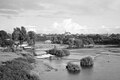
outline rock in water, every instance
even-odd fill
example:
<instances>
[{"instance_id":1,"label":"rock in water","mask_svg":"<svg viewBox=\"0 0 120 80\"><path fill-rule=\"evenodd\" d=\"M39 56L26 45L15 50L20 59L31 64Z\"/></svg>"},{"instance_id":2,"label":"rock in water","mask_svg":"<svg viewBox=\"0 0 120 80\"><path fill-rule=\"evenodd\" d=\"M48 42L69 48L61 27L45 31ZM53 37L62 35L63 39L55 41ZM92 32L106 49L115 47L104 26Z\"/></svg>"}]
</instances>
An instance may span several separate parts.
<instances>
[{"instance_id":1,"label":"rock in water","mask_svg":"<svg viewBox=\"0 0 120 80\"><path fill-rule=\"evenodd\" d=\"M66 67L67 70L71 73L79 73L80 72L80 68L77 64L69 63L68 63Z\"/></svg>"},{"instance_id":2,"label":"rock in water","mask_svg":"<svg viewBox=\"0 0 120 80\"><path fill-rule=\"evenodd\" d=\"M81 67L85 68L84 67L86 68L87 67L92 67L94 63L92 57L88 56L89 57L85 57L80 60L80 63Z\"/></svg>"}]
</instances>

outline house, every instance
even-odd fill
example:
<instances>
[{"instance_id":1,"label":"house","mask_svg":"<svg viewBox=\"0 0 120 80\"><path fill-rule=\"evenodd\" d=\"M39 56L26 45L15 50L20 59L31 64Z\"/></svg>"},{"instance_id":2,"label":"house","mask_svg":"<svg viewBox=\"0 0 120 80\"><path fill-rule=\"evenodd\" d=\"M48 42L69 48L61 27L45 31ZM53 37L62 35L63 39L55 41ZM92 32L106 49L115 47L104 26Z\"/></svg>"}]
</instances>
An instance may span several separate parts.
<instances>
[{"instance_id":1,"label":"house","mask_svg":"<svg viewBox=\"0 0 120 80\"><path fill-rule=\"evenodd\" d=\"M45 44L51 44L53 42L51 40L47 40L46 39Z\"/></svg>"},{"instance_id":2,"label":"house","mask_svg":"<svg viewBox=\"0 0 120 80\"><path fill-rule=\"evenodd\" d=\"M64 35L71 35L71 33L69 32L65 32Z\"/></svg>"}]
</instances>

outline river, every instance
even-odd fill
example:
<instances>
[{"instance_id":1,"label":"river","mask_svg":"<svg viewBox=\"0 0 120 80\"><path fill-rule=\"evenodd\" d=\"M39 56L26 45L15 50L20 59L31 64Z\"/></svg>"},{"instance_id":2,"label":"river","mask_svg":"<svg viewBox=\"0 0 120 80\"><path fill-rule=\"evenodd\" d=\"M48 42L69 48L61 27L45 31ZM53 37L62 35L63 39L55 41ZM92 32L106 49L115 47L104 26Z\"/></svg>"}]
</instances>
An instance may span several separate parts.
<instances>
[{"instance_id":1,"label":"river","mask_svg":"<svg viewBox=\"0 0 120 80\"><path fill-rule=\"evenodd\" d=\"M49 60L45 59L42 61L48 64L57 69L57 72L56 70L48 71L50 72L45 72L42 74L40 74L40 76L41 80L120 80L120 56L114 55L109 55L111 54L107 49L101 48L96 48L92 49L80 49L70 50L71 54L70 56L63 58L65 59L55 60ZM86 69L82 69L82 67L80 73L76 74L72 74L67 71L65 67L67 63L67 62L72 61L74 61L69 59L80 59L81 56L89 55L94 56L98 54L96 53L102 54L94 60L94 64L93 68ZM80 65L80 62L74 62L79 65ZM104 54L106 52L109 54ZM38 61L40 60L38 59L37 59ZM116 53L119 54L120 54L120 53Z\"/></svg>"}]
</instances>

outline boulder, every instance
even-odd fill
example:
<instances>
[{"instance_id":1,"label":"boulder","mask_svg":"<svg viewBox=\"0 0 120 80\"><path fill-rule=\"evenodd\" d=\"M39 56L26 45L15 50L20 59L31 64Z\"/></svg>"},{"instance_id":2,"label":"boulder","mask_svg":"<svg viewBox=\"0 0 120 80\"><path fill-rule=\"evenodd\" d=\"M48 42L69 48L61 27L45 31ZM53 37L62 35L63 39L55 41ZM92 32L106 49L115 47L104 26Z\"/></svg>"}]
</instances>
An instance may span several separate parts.
<instances>
[{"instance_id":1,"label":"boulder","mask_svg":"<svg viewBox=\"0 0 120 80\"><path fill-rule=\"evenodd\" d=\"M80 60L80 63L81 67L92 67L94 63L92 57L88 56L83 58Z\"/></svg>"},{"instance_id":2,"label":"boulder","mask_svg":"<svg viewBox=\"0 0 120 80\"><path fill-rule=\"evenodd\" d=\"M69 63L68 63L66 67L67 70L71 73L79 73L80 72L80 68L77 64Z\"/></svg>"}]
</instances>

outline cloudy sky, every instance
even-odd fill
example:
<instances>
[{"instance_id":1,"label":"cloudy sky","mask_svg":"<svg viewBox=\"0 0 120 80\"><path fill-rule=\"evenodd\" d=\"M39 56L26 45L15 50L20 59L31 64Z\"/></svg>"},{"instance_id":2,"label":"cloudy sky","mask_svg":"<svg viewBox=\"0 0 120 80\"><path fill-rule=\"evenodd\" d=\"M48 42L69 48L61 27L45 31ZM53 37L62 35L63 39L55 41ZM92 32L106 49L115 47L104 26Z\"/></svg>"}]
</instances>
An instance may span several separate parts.
<instances>
[{"instance_id":1,"label":"cloudy sky","mask_svg":"<svg viewBox=\"0 0 120 80\"><path fill-rule=\"evenodd\" d=\"M7 31L8 32L12 32L14 27L17 27L24 26L29 30L33 30L37 32L38 33L63 33L66 31L68 31L72 33L82 33L86 34L91 33L120 33L120 0L0 0L0 29L3 30L3 29Z\"/></svg>"}]
</instances>

